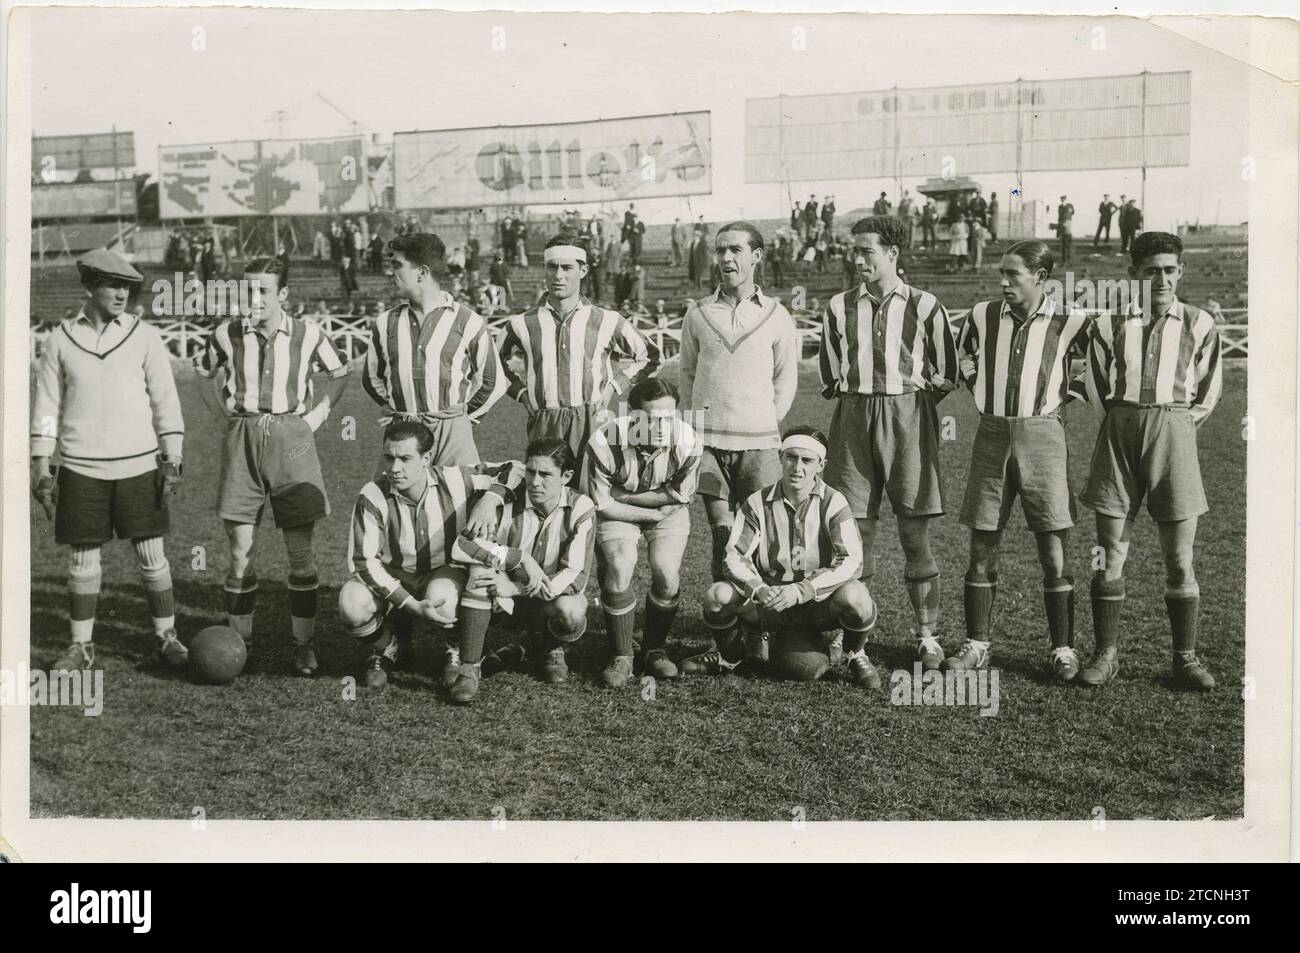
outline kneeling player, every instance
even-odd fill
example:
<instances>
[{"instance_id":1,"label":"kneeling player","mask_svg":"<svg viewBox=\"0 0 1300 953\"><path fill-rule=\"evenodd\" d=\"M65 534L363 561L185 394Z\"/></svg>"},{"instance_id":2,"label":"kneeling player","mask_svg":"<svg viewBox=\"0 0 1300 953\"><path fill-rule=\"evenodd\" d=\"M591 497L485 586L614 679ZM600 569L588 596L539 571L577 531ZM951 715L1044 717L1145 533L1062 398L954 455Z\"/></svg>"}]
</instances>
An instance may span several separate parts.
<instances>
[{"instance_id":1,"label":"kneeling player","mask_svg":"<svg viewBox=\"0 0 1300 953\"><path fill-rule=\"evenodd\" d=\"M458 623L457 604L467 578L467 570L450 564L447 557L459 532L488 533L496 524L497 508L514 497L522 481L521 469L516 463L430 468L435 438L419 421L400 420L390 423L384 432L384 474L361 489L353 513L348 559L354 573L339 590L339 614L345 629L373 649L364 675L367 688L384 688L397 646L383 623L393 610L448 630ZM467 639L463 617L457 646L447 645L442 673L443 685L451 687L462 671L459 645Z\"/></svg>"},{"instance_id":2,"label":"kneeling player","mask_svg":"<svg viewBox=\"0 0 1300 953\"><path fill-rule=\"evenodd\" d=\"M624 687L633 673L635 597L631 589L641 537L646 538L652 583L645 604L645 673L658 678L675 678L679 672L663 649L679 603L681 561L690 535L689 504L697 488L702 449L695 431L678 415L678 390L671 381L658 376L637 383L628 394L633 414L616 419L592 434L584 466L583 490L590 495L598 511L597 532L600 590L612 660L601 676L606 687Z\"/></svg>"},{"instance_id":3,"label":"kneeling player","mask_svg":"<svg viewBox=\"0 0 1300 953\"><path fill-rule=\"evenodd\" d=\"M748 497L742 504L726 548L724 565L728 580L712 584L704 599L704 617L720 646L735 644L734 629L741 623L773 632L772 660L780 668L784 629L826 631L842 628L850 675L863 687L879 689L880 677L864 651L869 631L875 625L876 607L865 585L858 580L862 559L861 543L852 513L844 496L821 480L827 452L826 436L814 427L800 426L787 432L781 446L782 480ZM732 669L736 663L710 652L713 671Z\"/></svg>"},{"instance_id":4,"label":"kneeling player","mask_svg":"<svg viewBox=\"0 0 1300 953\"><path fill-rule=\"evenodd\" d=\"M468 581L461 603L465 624L460 677L452 687L452 699L462 703L472 700L478 691L479 660L493 606L527 633L524 641L508 644L482 661L488 675L535 656L540 668L539 674L550 684L563 684L569 677L564 649L585 633L587 601L584 594L594 547L595 507L589 497L569 487L575 466L573 451L565 439L546 437L532 441L526 450L525 469L526 493L517 493L489 533L465 532L454 543L453 558L468 565Z\"/></svg>"},{"instance_id":5,"label":"kneeling player","mask_svg":"<svg viewBox=\"0 0 1300 953\"><path fill-rule=\"evenodd\" d=\"M1196 430L1216 405L1223 387L1219 337L1211 314L1178 300L1176 290L1184 271L1182 242L1175 234L1146 232L1132 242L1130 276L1141 281L1143 290L1128 308L1100 316L1091 326L1088 371L1090 399L1106 411L1092 457L1090 475L1080 500L1095 510L1098 542L1104 549L1105 566L1094 574L1091 593L1095 635L1095 652L1076 680L1083 685L1100 686L1118 674L1119 619L1126 594L1123 574L1132 528L1144 495L1152 518L1157 522L1166 575L1165 601L1173 635L1172 676L1177 688L1211 691L1216 681L1196 656L1200 591L1192 566L1198 517L1208 510L1197 457Z\"/></svg>"}]
</instances>

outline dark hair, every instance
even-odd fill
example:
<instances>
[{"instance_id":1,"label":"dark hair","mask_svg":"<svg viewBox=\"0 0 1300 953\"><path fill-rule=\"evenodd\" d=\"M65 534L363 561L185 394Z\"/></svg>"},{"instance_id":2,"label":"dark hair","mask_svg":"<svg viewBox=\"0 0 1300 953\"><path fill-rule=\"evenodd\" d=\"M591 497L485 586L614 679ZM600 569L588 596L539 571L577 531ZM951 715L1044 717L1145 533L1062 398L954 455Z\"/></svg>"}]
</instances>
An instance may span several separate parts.
<instances>
[{"instance_id":1,"label":"dark hair","mask_svg":"<svg viewBox=\"0 0 1300 953\"><path fill-rule=\"evenodd\" d=\"M629 406L640 409L644 407L646 403L668 396L672 397L675 403L680 403L680 395L677 386L670 380L661 376L656 376L641 380L629 390L627 401Z\"/></svg>"},{"instance_id":2,"label":"dark hair","mask_svg":"<svg viewBox=\"0 0 1300 953\"><path fill-rule=\"evenodd\" d=\"M739 231L747 234L751 250L764 250L764 239L758 228L751 223L744 221L738 221L721 226L717 231L716 239L724 233L730 231Z\"/></svg>"},{"instance_id":3,"label":"dark hair","mask_svg":"<svg viewBox=\"0 0 1300 953\"><path fill-rule=\"evenodd\" d=\"M900 251L908 246L907 235L901 220L890 217L882 216L874 216L862 219L855 223L851 230L851 235L858 235L872 233L877 235L882 246L886 248L893 246L899 247Z\"/></svg>"},{"instance_id":4,"label":"dark hair","mask_svg":"<svg viewBox=\"0 0 1300 953\"><path fill-rule=\"evenodd\" d=\"M395 237L388 244L388 253L397 253L417 267L427 267L434 277L442 277L445 273L445 244L436 234L416 232Z\"/></svg>"},{"instance_id":5,"label":"dark hair","mask_svg":"<svg viewBox=\"0 0 1300 953\"><path fill-rule=\"evenodd\" d=\"M549 457L556 465L561 473L574 470L576 465L575 457L572 449L566 440L555 437L542 437L528 442L525 453L525 461L534 457Z\"/></svg>"},{"instance_id":6,"label":"dark hair","mask_svg":"<svg viewBox=\"0 0 1300 953\"><path fill-rule=\"evenodd\" d=\"M1132 266L1137 269L1143 259L1161 254L1176 254L1181 263L1184 248L1183 243L1176 235L1157 231L1144 232L1132 241L1130 248L1130 257Z\"/></svg>"},{"instance_id":7,"label":"dark hair","mask_svg":"<svg viewBox=\"0 0 1300 953\"><path fill-rule=\"evenodd\" d=\"M1037 240L1023 240L1015 243L1005 251L1004 255L1014 255L1020 258L1031 273L1043 268L1046 272L1046 277L1050 277L1054 268L1055 260L1049 246L1044 242Z\"/></svg>"},{"instance_id":8,"label":"dark hair","mask_svg":"<svg viewBox=\"0 0 1300 953\"><path fill-rule=\"evenodd\" d=\"M787 437L797 435L809 436L821 443L823 446L828 448L828 439L826 434L820 429L813 425L796 425L785 430L782 435L783 440Z\"/></svg>"},{"instance_id":9,"label":"dark hair","mask_svg":"<svg viewBox=\"0 0 1300 953\"><path fill-rule=\"evenodd\" d=\"M415 439L418 451L422 455L432 450L434 441L433 435L427 427L419 420L407 419L395 419L386 426L383 436L383 443L399 442L409 439Z\"/></svg>"},{"instance_id":10,"label":"dark hair","mask_svg":"<svg viewBox=\"0 0 1300 953\"><path fill-rule=\"evenodd\" d=\"M274 274L277 278L277 291L288 287L288 264L278 257L260 257L248 261L243 269L243 276L247 277L253 274Z\"/></svg>"},{"instance_id":11,"label":"dark hair","mask_svg":"<svg viewBox=\"0 0 1300 953\"><path fill-rule=\"evenodd\" d=\"M544 248L548 248L556 246L569 245L576 245L575 236L561 233L553 236L546 241Z\"/></svg>"}]
</instances>

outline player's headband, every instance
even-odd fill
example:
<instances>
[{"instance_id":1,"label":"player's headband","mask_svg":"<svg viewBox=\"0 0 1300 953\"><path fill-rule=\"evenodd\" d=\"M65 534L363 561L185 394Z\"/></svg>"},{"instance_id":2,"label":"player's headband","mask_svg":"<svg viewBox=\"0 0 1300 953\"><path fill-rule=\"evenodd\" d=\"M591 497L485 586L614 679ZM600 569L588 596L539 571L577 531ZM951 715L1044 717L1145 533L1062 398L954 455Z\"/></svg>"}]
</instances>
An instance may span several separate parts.
<instances>
[{"instance_id":1,"label":"player's headband","mask_svg":"<svg viewBox=\"0 0 1300 953\"><path fill-rule=\"evenodd\" d=\"M557 245L545 248L543 252L543 259L544 263L559 259L574 260L586 263L587 257L585 250L581 246L571 245Z\"/></svg>"},{"instance_id":2,"label":"player's headband","mask_svg":"<svg viewBox=\"0 0 1300 953\"><path fill-rule=\"evenodd\" d=\"M781 446L781 452L793 449L805 450L814 454L820 459L824 459L827 453L827 449L822 443L812 436L803 434L791 434L783 439Z\"/></svg>"}]
</instances>

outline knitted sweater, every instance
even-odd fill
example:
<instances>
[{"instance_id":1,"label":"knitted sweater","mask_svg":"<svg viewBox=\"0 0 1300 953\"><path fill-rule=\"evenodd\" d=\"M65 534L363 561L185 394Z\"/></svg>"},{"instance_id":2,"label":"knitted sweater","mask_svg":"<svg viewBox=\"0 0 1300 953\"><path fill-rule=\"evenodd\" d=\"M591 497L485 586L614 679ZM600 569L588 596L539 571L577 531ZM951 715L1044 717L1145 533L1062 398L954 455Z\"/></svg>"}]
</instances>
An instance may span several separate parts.
<instances>
[{"instance_id":1,"label":"knitted sweater","mask_svg":"<svg viewBox=\"0 0 1300 953\"><path fill-rule=\"evenodd\" d=\"M704 445L722 450L744 450L780 447L779 423L793 404L798 382L799 340L792 317L781 302L758 291L734 308L716 293L700 300L689 310L683 325L679 383L683 407L694 411L690 419Z\"/></svg>"}]
</instances>

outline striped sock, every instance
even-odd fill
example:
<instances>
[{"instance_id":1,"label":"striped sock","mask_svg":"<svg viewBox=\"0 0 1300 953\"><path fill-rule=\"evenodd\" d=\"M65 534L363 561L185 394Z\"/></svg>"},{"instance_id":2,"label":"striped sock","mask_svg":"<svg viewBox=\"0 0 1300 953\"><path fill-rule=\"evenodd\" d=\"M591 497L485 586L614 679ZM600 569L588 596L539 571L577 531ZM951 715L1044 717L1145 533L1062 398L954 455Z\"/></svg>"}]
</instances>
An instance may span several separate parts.
<instances>
[{"instance_id":1,"label":"striped sock","mask_svg":"<svg viewBox=\"0 0 1300 953\"><path fill-rule=\"evenodd\" d=\"M993 572L982 574L967 571L964 581L963 601L967 640L987 642L991 619L991 613L997 590L997 574Z\"/></svg>"},{"instance_id":2,"label":"striped sock","mask_svg":"<svg viewBox=\"0 0 1300 953\"><path fill-rule=\"evenodd\" d=\"M71 552L68 583L71 640L75 643L91 643L101 580L100 546L73 546Z\"/></svg>"},{"instance_id":3,"label":"striped sock","mask_svg":"<svg viewBox=\"0 0 1300 953\"><path fill-rule=\"evenodd\" d=\"M169 563L166 558L162 536L133 541L138 559L155 632L159 637L175 627L175 609L172 580Z\"/></svg>"},{"instance_id":4,"label":"striped sock","mask_svg":"<svg viewBox=\"0 0 1300 953\"><path fill-rule=\"evenodd\" d=\"M634 652L635 600L633 592L629 589L614 591L606 589L602 593L602 607L604 614L610 650L614 656L632 656Z\"/></svg>"},{"instance_id":5,"label":"striped sock","mask_svg":"<svg viewBox=\"0 0 1300 953\"><path fill-rule=\"evenodd\" d=\"M288 578L289 602L293 640L296 644L303 645L313 641L315 626L315 618L318 606L318 575L314 572L299 575L291 571Z\"/></svg>"},{"instance_id":6,"label":"striped sock","mask_svg":"<svg viewBox=\"0 0 1300 953\"><path fill-rule=\"evenodd\" d=\"M1045 580L1043 587L1044 600L1052 648L1057 648L1066 646L1073 647L1074 641L1074 619L1075 597L1073 580L1067 577Z\"/></svg>"},{"instance_id":7,"label":"striped sock","mask_svg":"<svg viewBox=\"0 0 1300 953\"><path fill-rule=\"evenodd\" d=\"M1117 647L1121 614L1126 594L1124 577L1111 580L1106 579L1101 573L1095 573L1091 581L1090 594L1093 616L1095 647L1099 650L1107 648Z\"/></svg>"},{"instance_id":8,"label":"striped sock","mask_svg":"<svg viewBox=\"0 0 1300 953\"><path fill-rule=\"evenodd\" d=\"M923 576L913 576L905 574L909 596L918 626L921 635L932 635L938 618L939 608L939 573L935 571Z\"/></svg>"},{"instance_id":9,"label":"striped sock","mask_svg":"<svg viewBox=\"0 0 1300 953\"><path fill-rule=\"evenodd\" d=\"M256 574L250 567L242 577L230 575L225 581L226 607L229 625L247 642L252 642L253 613L258 581Z\"/></svg>"},{"instance_id":10,"label":"striped sock","mask_svg":"<svg viewBox=\"0 0 1300 953\"><path fill-rule=\"evenodd\" d=\"M645 628L644 647L648 650L663 648L678 609L680 598L679 594L675 594L671 597L662 601L656 598L653 593L647 593L645 607Z\"/></svg>"}]
</instances>

